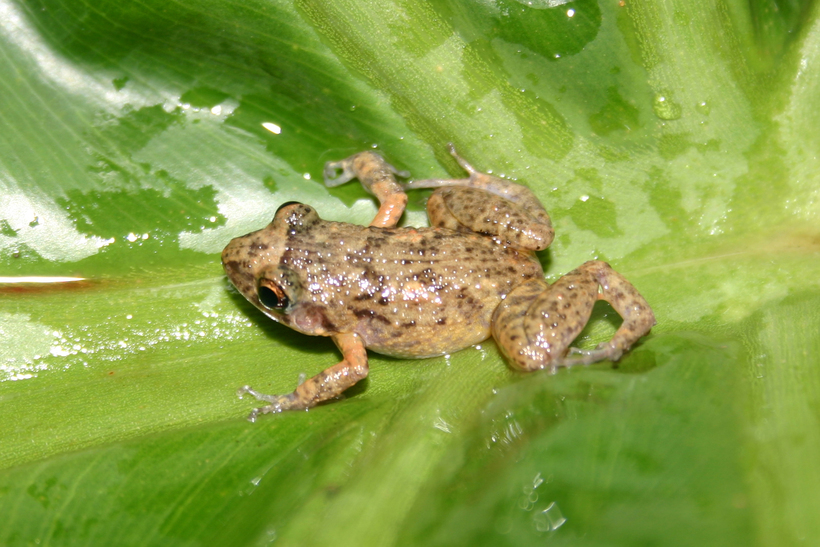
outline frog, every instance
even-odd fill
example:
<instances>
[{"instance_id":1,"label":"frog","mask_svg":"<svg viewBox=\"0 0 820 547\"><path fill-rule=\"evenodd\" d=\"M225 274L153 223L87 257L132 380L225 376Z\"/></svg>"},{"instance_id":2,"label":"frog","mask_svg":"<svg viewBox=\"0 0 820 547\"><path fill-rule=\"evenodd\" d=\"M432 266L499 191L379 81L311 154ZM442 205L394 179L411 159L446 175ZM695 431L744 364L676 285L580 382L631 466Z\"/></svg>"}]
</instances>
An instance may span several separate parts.
<instances>
[{"instance_id":1,"label":"frog","mask_svg":"<svg viewBox=\"0 0 820 547\"><path fill-rule=\"evenodd\" d=\"M341 396L346 390L369 375L368 351L404 359L447 355L493 338L509 364L520 371L550 371L607 360L616 362L657 323L648 302L627 279L601 260L590 260L549 284L537 255L552 243L554 235L551 219L538 197L524 185L477 170L449 145L449 152L468 176L462 178L397 181L410 175L393 167L376 150L366 150L339 161L325 163L324 184L330 188L356 179L380 204L369 226L323 220L312 206L298 202L282 203L268 226L230 241L220 256L228 280L242 296L271 319L303 334L330 337L341 352L342 360L299 384L290 394L265 394L245 385L238 390L238 396L250 395L266 404L251 411L251 422L262 414L308 409ZM623 320L611 338L593 349L581 350L570 345L586 325L597 300L607 301ZM430 227L398 226L408 201L407 190L434 189L426 203Z\"/></svg>"}]
</instances>

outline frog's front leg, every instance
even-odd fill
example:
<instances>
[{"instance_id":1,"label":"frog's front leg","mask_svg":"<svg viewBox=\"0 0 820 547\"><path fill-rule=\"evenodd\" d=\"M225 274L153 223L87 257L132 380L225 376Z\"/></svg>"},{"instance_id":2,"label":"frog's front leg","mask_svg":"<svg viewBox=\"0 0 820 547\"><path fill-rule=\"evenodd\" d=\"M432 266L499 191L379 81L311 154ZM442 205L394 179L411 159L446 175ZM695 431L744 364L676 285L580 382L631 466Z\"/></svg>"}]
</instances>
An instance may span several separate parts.
<instances>
[{"instance_id":1,"label":"frog's front leg","mask_svg":"<svg viewBox=\"0 0 820 547\"><path fill-rule=\"evenodd\" d=\"M656 322L652 310L633 285L604 262L591 260L561 278L550 286L544 280L538 279L523 284L510 292L493 315L492 332L502 351L513 365L524 370L531 370L547 368L553 371L558 367L567 367L577 364L587 364L606 359L617 361L630 346L647 333ZM599 299L607 301L623 317L623 322L609 342L602 343L595 350L583 351L569 347L587 323L595 302Z\"/></svg>"},{"instance_id":2,"label":"frog's front leg","mask_svg":"<svg viewBox=\"0 0 820 547\"><path fill-rule=\"evenodd\" d=\"M342 361L300 384L292 393L281 395L268 395L260 393L247 386L240 388L237 393L239 397L247 393L262 401L270 403L266 406L254 409L248 417L249 421L255 421L259 414L276 413L293 409L308 409L323 401L340 396L348 388L367 376L369 370L366 350L361 338L355 333L334 335L332 338L344 355Z\"/></svg>"},{"instance_id":3,"label":"frog's front leg","mask_svg":"<svg viewBox=\"0 0 820 547\"><path fill-rule=\"evenodd\" d=\"M385 161L381 155L372 151L364 151L337 162L326 162L324 170L324 179L326 187L334 187L345 183L355 178L359 180L365 190L378 198L380 203L379 211L370 225L376 227L390 228L395 227L404 211L407 201L407 196L402 187L396 180L394 175L408 177L409 173L397 169Z\"/></svg>"}]
</instances>

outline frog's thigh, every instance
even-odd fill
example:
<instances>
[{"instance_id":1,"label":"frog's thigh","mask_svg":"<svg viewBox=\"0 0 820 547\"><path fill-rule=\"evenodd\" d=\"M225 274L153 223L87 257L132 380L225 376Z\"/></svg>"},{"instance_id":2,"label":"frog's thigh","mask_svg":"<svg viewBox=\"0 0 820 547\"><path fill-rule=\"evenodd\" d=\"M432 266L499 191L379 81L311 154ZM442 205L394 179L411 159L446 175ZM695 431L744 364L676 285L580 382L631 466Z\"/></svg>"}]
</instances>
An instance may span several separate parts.
<instances>
[{"instance_id":1,"label":"frog's thigh","mask_svg":"<svg viewBox=\"0 0 820 547\"><path fill-rule=\"evenodd\" d=\"M256 415L294 409L305 409L310 408L323 401L339 396L348 388L367 376L369 370L366 350L360 337L354 333L336 335L332 337L334 341L343 353L344 360L301 383L292 393L281 395L267 395L261 394L246 386L240 390L240 394L249 393L257 398L271 403L270 405L254 410L250 417L253 422Z\"/></svg>"},{"instance_id":2,"label":"frog's thigh","mask_svg":"<svg viewBox=\"0 0 820 547\"><path fill-rule=\"evenodd\" d=\"M466 230L497 237L518 248L533 250L544 250L553 240L553 231L549 218L541 207L541 213L528 210L518 204L484 189L464 186L449 186L440 188L434 192L428 200L427 211L432 225L462 231Z\"/></svg>"},{"instance_id":3,"label":"frog's thigh","mask_svg":"<svg viewBox=\"0 0 820 547\"><path fill-rule=\"evenodd\" d=\"M525 370L533 370L545 368L555 369L567 353L571 343L581 331L588 320L597 297L597 281L586 272L576 270L564 276L551 286L541 279L523 284L512 291L494 313L492 328L493 334L501 349L513 366Z\"/></svg>"},{"instance_id":4,"label":"frog's thigh","mask_svg":"<svg viewBox=\"0 0 820 547\"><path fill-rule=\"evenodd\" d=\"M442 191L450 189L442 189L434 192L428 199L426 206L429 220L432 226L441 228L445 228L457 231L463 230L462 226L459 222L448 209L443 196Z\"/></svg>"},{"instance_id":5,"label":"frog's thigh","mask_svg":"<svg viewBox=\"0 0 820 547\"><path fill-rule=\"evenodd\" d=\"M546 283L539 280L522 285L510 293L495 313L493 320L493 334L507 357L516 366L525 370L585 364L605 359L616 360L636 341L647 333L655 323L654 315L645 300L629 282L603 261L589 261L544 289ZM590 351L578 351L582 357L567 357L571 344L589 320L596 299L607 300L623 318L623 322L611 340ZM540 284L543 291L537 292Z\"/></svg>"}]
</instances>

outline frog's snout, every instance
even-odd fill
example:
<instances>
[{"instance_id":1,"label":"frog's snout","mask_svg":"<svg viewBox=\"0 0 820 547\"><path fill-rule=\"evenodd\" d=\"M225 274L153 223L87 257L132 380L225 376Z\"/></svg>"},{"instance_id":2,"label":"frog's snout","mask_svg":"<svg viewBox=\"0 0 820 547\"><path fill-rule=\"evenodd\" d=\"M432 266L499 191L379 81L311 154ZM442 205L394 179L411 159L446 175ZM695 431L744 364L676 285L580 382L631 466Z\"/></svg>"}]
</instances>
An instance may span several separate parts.
<instances>
[{"instance_id":1,"label":"frog's snout","mask_svg":"<svg viewBox=\"0 0 820 547\"><path fill-rule=\"evenodd\" d=\"M254 275L249 262L243 254L242 245L242 238L236 238L230 242L228 246L223 250L221 258L224 270L231 283L243 294L248 294L254 291L255 287Z\"/></svg>"},{"instance_id":2,"label":"frog's snout","mask_svg":"<svg viewBox=\"0 0 820 547\"><path fill-rule=\"evenodd\" d=\"M238 261L232 259L230 255L226 255L227 248L222 254L222 264L225 272L230 280L236 278L241 270L241 267Z\"/></svg>"}]
</instances>

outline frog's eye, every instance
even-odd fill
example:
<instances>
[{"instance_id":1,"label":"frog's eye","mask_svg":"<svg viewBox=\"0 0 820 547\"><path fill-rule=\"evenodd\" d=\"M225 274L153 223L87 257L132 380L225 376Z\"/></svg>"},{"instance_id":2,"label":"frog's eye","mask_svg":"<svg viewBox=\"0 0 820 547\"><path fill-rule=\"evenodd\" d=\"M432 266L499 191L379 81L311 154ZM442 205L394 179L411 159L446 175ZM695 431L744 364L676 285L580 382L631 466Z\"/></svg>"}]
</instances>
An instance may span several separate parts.
<instances>
[{"instance_id":1,"label":"frog's eye","mask_svg":"<svg viewBox=\"0 0 820 547\"><path fill-rule=\"evenodd\" d=\"M289 304L289 300L282 287L270 280L264 278L259 280L257 288L257 296L261 304L265 307L272 310L284 310Z\"/></svg>"}]
</instances>

